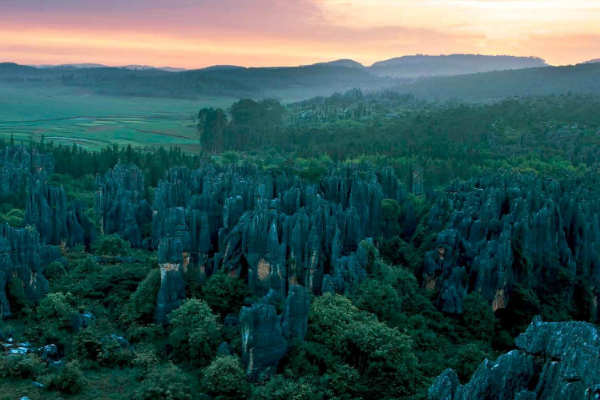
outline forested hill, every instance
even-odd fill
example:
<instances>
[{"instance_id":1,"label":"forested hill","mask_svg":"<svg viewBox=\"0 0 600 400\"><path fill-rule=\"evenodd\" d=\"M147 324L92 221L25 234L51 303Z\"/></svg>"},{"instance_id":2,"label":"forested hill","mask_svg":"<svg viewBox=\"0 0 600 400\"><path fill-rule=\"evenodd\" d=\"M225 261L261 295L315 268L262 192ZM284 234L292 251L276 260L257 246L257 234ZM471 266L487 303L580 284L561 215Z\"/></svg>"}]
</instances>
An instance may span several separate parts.
<instances>
[{"instance_id":1,"label":"forested hill","mask_svg":"<svg viewBox=\"0 0 600 400\"><path fill-rule=\"evenodd\" d=\"M256 97L273 96L273 91L287 90L306 91L305 98L320 94L330 94L336 91L357 87L376 89L392 86L403 82L403 80L379 77L354 68L315 66L284 68L215 68L178 72L172 72L156 69L135 70L109 67L89 68L58 67L41 69L9 63L0 63L0 82L19 84L26 88L32 85L61 86L87 89L99 94L134 96L147 96L177 98L196 98L204 96Z\"/></svg>"},{"instance_id":2,"label":"forested hill","mask_svg":"<svg viewBox=\"0 0 600 400\"><path fill-rule=\"evenodd\" d=\"M534 68L508 71L501 71L449 77L422 78L413 84L403 85L396 88L399 92L412 94L422 99L435 100L461 99L467 101L481 101L518 96L564 94L571 92L588 93L600 93L600 64L582 64L574 66Z\"/></svg>"}]
</instances>

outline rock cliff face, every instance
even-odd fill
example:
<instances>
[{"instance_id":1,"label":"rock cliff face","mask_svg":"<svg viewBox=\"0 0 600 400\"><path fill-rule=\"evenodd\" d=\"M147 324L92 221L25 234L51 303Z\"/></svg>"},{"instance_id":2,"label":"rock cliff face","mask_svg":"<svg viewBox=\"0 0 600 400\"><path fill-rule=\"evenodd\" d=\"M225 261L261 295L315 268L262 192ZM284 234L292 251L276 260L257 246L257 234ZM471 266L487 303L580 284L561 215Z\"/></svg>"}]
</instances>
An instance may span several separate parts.
<instances>
[{"instance_id":1,"label":"rock cliff face","mask_svg":"<svg viewBox=\"0 0 600 400\"><path fill-rule=\"evenodd\" d=\"M58 248L42 245L37 231L30 227L22 229L16 229L6 225L0 225L0 318L5 318L11 315L11 309L6 295L6 291L11 281L15 280L16 284L23 285L26 296L32 301L36 303L48 292L48 283L43 274L45 266L55 261L63 261Z\"/></svg>"},{"instance_id":2,"label":"rock cliff face","mask_svg":"<svg viewBox=\"0 0 600 400\"><path fill-rule=\"evenodd\" d=\"M184 274L182 242L178 238L166 237L161 240L158 252L159 267L161 274L161 284L158 295L155 313L155 322L163 324L168 322L168 316L173 310L177 309L186 298L185 293L185 274Z\"/></svg>"},{"instance_id":3,"label":"rock cliff face","mask_svg":"<svg viewBox=\"0 0 600 400\"><path fill-rule=\"evenodd\" d=\"M260 302L248 307L244 307L240 314L240 322L242 329L242 358L249 378L254 381L262 381L269 378L276 372L279 361L284 357L294 340L302 341L306 339L310 299L308 290L304 287L297 285L291 285L282 315L278 316L275 307L269 302L277 297L273 290Z\"/></svg>"},{"instance_id":4,"label":"rock cliff face","mask_svg":"<svg viewBox=\"0 0 600 400\"><path fill-rule=\"evenodd\" d=\"M97 175L96 180L96 193L94 211L99 218L103 234L117 234L130 242L133 247L142 247L142 230L145 225L152 222L152 213L148 204L144 199L145 188L143 172L135 165L118 163L115 167L107 172L104 177Z\"/></svg>"},{"instance_id":5,"label":"rock cliff face","mask_svg":"<svg viewBox=\"0 0 600 400\"><path fill-rule=\"evenodd\" d=\"M433 206L429 218L429 227L438 232L435 248L426 254L421 278L425 287L441 291L437 306L449 313L462 314L462 301L467 293L476 291L489 301L495 310L505 308L510 300L510 293L516 282L526 282L533 287L556 282L563 274L587 280L597 297L600 274L600 205L593 193L587 190L579 182L543 180L531 175L496 175L450 185L445 191L432 195Z\"/></svg>"},{"instance_id":6,"label":"rock cliff face","mask_svg":"<svg viewBox=\"0 0 600 400\"><path fill-rule=\"evenodd\" d=\"M494 362L486 360L479 367L467 384L460 386L455 371L447 370L434 381L429 391L429 400L479 400L484 399L515 400L592 400L600 397L600 333L594 325L581 322L544 323L537 317L523 334L516 339L517 350L501 356Z\"/></svg>"},{"instance_id":7,"label":"rock cliff face","mask_svg":"<svg viewBox=\"0 0 600 400\"><path fill-rule=\"evenodd\" d=\"M86 215L86 208L82 202L78 201L68 204L66 194L63 188L48 185L44 179L32 179L28 192L25 217L25 223L37 227L42 243L52 245L62 245L72 248L78 245L88 246L96 237L96 232L93 224Z\"/></svg>"}]
</instances>

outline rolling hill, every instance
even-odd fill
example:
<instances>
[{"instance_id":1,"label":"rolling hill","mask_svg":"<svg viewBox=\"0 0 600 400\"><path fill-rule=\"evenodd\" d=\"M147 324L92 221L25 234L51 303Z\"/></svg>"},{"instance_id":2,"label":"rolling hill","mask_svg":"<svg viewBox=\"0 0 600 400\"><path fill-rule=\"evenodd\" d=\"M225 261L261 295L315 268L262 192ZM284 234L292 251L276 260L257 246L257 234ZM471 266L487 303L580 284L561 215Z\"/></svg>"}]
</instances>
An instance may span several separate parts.
<instances>
[{"instance_id":1,"label":"rolling hill","mask_svg":"<svg viewBox=\"0 0 600 400\"><path fill-rule=\"evenodd\" d=\"M458 99L466 101L482 101L499 99L516 96L564 94L571 92L588 93L600 93L600 64L581 64L574 66L533 68L518 70L482 73L448 77L436 77L419 79L414 83L397 86L393 89L403 93L409 93L423 99L434 99L443 100Z\"/></svg>"}]
</instances>

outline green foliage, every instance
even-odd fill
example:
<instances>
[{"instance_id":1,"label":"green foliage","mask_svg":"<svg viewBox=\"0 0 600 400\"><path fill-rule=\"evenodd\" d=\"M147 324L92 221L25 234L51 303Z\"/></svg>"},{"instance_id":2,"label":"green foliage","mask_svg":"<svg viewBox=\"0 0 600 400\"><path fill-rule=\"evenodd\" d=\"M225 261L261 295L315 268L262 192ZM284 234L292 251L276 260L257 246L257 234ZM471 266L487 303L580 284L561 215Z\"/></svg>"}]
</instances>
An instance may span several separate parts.
<instances>
[{"instance_id":1,"label":"green foliage","mask_svg":"<svg viewBox=\"0 0 600 400\"><path fill-rule=\"evenodd\" d=\"M202 286L201 291L202 297L214 312L222 316L231 313L238 314L244 303L244 299L251 295L249 287L243 280L227 275L224 271L220 271L209 278L206 283Z\"/></svg>"},{"instance_id":2,"label":"green foliage","mask_svg":"<svg viewBox=\"0 0 600 400\"><path fill-rule=\"evenodd\" d=\"M201 385L215 400L224 400L228 399L235 400L240 400L247 399L250 392L250 387L247 380L245 371L238 357L234 356L222 356L215 359L202 373Z\"/></svg>"},{"instance_id":3,"label":"green foliage","mask_svg":"<svg viewBox=\"0 0 600 400\"><path fill-rule=\"evenodd\" d=\"M131 396L132 400L193 400L192 390L187 380L180 369L170 363L153 367L145 376L138 388L132 391Z\"/></svg>"},{"instance_id":4,"label":"green foliage","mask_svg":"<svg viewBox=\"0 0 600 400\"><path fill-rule=\"evenodd\" d=\"M153 316L155 311L157 294L160 288L160 269L152 269L138 286L136 290L131 296L125 305L123 312L120 317L123 322L130 324L134 322L141 323L151 323L153 320Z\"/></svg>"},{"instance_id":5,"label":"green foliage","mask_svg":"<svg viewBox=\"0 0 600 400\"><path fill-rule=\"evenodd\" d=\"M209 306L205 301L197 299L191 299L184 302L181 307L171 313L170 318L172 329L168 339L174 350L172 355L178 360L188 361L195 364L202 365L209 363L215 353L217 347L221 338L221 326Z\"/></svg>"},{"instance_id":6,"label":"green foliage","mask_svg":"<svg viewBox=\"0 0 600 400\"><path fill-rule=\"evenodd\" d=\"M367 279L354 287L350 293L349 298L356 307L362 310L375 314L381 322L386 323L390 326L400 326L406 318L402 312L402 301L399 294L391 284L377 279Z\"/></svg>"},{"instance_id":7,"label":"green foliage","mask_svg":"<svg viewBox=\"0 0 600 400\"><path fill-rule=\"evenodd\" d=\"M85 301L103 305L112 314L114 309L116 318L124 311L124 307L133 293L148 274L149 270L157 264L150 258L143 262L130 264L112 263L101 265L95 262L84 253L84 258L70 260L69 265L71 269L70 273L52 282L52 291L69 292Z\"/></svg>"},{"instance_id":8,"label":"green foliage","mask_svg":"<svg viewBox=\"0 0 600 400\"><path fill-rule=\"evenodd\" d=\"M489 303L476 292L471 292L464 301L464 311L462 317L464 324L461 324L463 328L467 331L467 337L471 337L475 340L484 341L490 341L493 335L494 325L494 318L493 311Z\"/></svg>"},{"instance_id":9,"label":"green foliage","mask_svg":"<svg viewBox=\"0 0 600 400\"><path fill-rule=\"evenodd\" d=\"M308 339L324 345L337 355L343 359L345 363L354 368L360 373L366 385L371 388L377 388L379 394L384 398L407 398L415 393L416 389L415 381L417 377L417 361L411 347L411 341L407 336L396 329L390 328L378 321L373 315L360 310L353 306L349 300L339 295L326 294L316 299L311 306L309 325Z\"/></svg>"},{"instance_id":10,"label":"green foliage","mask_svg":"<svg viewBox=\"0 0 600 400\"><path fill-rule=\"evenodd\" d=\"M10 282L7 288L6 295L8 300L11 305L11 310L14 315L19 315L23 313L32 307L33 307L33 303L28 297L25 291L24 285L22 281L17 277L13 277Z\"/></svg>"},{"instance_id":11,"label":"green foliage","mask_svg":"<svg viewBox=\"0 0 600 400\"><path fill-rule=\"evenodd\" d=\"M408 243L399 237L397 236L383 242L380 251L383 258L386 262L392 265L401 266L405 267L413 271L417 271L421 264L421 258L417 256L415 249Z\"/></svg>"},{"instance_id":12,"label":"green foliage","mask_svg":"<svg viewBox=\"0 0 600 400\"><path fill-rule=\"evenodd\" d=\"M384 199L381 203L381 207L383 215L386 219L394 221L398 221L401 213L401 209L397 201L393 199Z\"/></svg>"},{"instance_id":13,"label":"green foliage","mask_svg":"<svg viewBox=\"0 0 600 400\"><path fill-rule=\"evenodd\" d=\"M76 361L70 361L56 372L49 375L45 378L46 387L50 390L55 390L67 394L73 394L78 393L89 384L83 373L78 362Z\"/></svg>"},{"instance_id":14,"label":"green foliage","mask_svg":"<svg viewBox=\"0 0 600 400\"><path fill-rule=\"evenodd\" d=\"M68 330L71 328L75 317L78 313L77 305L75 297L70 293L51 293L43 298L36 310L36 315L41 324L47 329Z\"/></svg>"},{"instance_id":15,"label":"green foliage","mask_svg":"<svg viewBox=\"0 0 600 400\"><path fill-rule=\"evenodd\" d=\"M44 275L50 282L54 282L54 281L63 277L67 274L67 272L63 264L62 264L58 262L53 262L44 269Z\"/></svg>"},{"instance_id":16,"label":"green foliage","mask_svg":"<svg viewBox=\"0 0 600 400\"><path fill-rule=\"evenodd\" d=\"M455 370L461 382L466 383L485 358L489 358L489 353L486 347L477 342L473 342L460 347L457 352L456 356L451 361L452 368Z\"/></svg>"},{"instance_id":17,"label":"green foliage","mask_svg":"<svg viewBox=\"0 0 600 400\"><path fill-rule=\"evenodd\" d=\"M235 151L227 151L221 155L224 164L237 164L240 158L239 154Z\"/></svg>"},{"instance_id":18,"label":"green foliage","mask_svg":"<svg viewBox=\"0 0 600 400\"><path fill-rule=\"evenodd\" d=\"M24 223L25 213L22 209L13 208L5 214L0 212L0 224L8 224L13 227L22 227ZM0 199L0 202L2 202L2 199Z\"/></svg>"},{"instance_id":19,"label":"green foliage","mask_svg":"<svg viewBox=\"0 0 600 400\"><path fill-rule=\"evenodd\" d=\"M152 344L148 343L141 343L135 346L135 350L134 357L131 361L133 366L140 367L147 371L151 368L158 365L160 362L160 358L157 351L156 347Z\"/></svg>"},{"instance_id":20,"label":"green foliage","mask_svg":"<svg viewBox=\"0 0 600 400\"><path fill-rule=\"evenodd\" d=\"M503 310L499 310L499 314L501 327L513 337L515 337L526 329L529 324L532 320L534 316L539 315L541 306L538 298L534 291L529 287L517 283L513 288L507 308Z\"/></svg>"},{"instance_id":21,"label":"green foliage","mask_svg":"<svg viewBox=\"0 0 600 400\"><path fill-rule=\"evenodd\" d=\"M6 356L0 357L0 376L5 377L25 379L36 379L43 374L46 365L37 354L14 354Z\"/></svg>"},{"instance_id":22,"label":"green foliage","mask_svg":"<svg viewBox=\"0 0 600 400\"><path fill-rule=\"evenodd\" d=\"M306 179L312 182L320 182L326 174L327 170L325 165L317 161L318 160L311 159L303 169L299 172L299 176L304 179Z\"/></svg>"},{"instance_id":23,"label":"green foliage","mask_svg":"<svg viewBox=\"0 0 600 400\"><path fill-rule=\"evenodd\" d=\"M126 256L131 255L132 250L130 244L121 238L115 235L110 235L106 236L102 236L97 240L93 243L92 248L93 253L97 255L110 256Z\"/></svg>"},{"instance_id":24,"label":"green foliage","mask_svg":"<svg viewBox=\"0 0 600 400\"><path fill-rule=\"evenodd\" d=\"M297 380L288 379L278 375L274 377L263 386L256 387L252 394L251 400L276 400L280 399L299 400L320 400L325 398L324 394L319 386L313 379L307 378L301 378Z\"/></svg>"}]
</instances>

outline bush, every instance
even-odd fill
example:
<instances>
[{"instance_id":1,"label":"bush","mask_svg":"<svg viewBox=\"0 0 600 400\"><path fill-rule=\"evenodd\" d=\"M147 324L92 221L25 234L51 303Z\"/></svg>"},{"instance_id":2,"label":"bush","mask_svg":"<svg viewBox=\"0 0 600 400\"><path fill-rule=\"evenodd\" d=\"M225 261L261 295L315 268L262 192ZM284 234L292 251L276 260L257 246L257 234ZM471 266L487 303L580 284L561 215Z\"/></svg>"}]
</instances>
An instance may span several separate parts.
<instances>
[{"instance_id":1,"label":"bush","mask_svg":"<svg viewBox=\"0 0 600 400\"><path fill-rule=\"evenodd\" d=\"M13 208L5 214L0 214L0 224L8 224L16 228L22 227L24 223L25 212L21 209Z\"/></svg>"},{"instance_id":2,"label":"bush","mask_svg":"<svg viewBox=\"0 0 600 400\"><path fill-rule=\"evenodd\" d=\"M26 294L23 282L19 278L13 277L10 281L6 293L7 298L12 309L12 314L18 315L33 307L33 303Z\"/></svg>"},{"instance_id":3,"label":"bush","mask_svg":"<svg viewBox=\"0 0 600 400\"><path fill-rule=\"evenodd\" d=\"M192 400L192 390L187 380L179 369L171 363L168 364L154 367L145 377L141 383L139 388L132 393L132 400Z\"/></svg>"},{"instance_id":4,"label":"bush","mask_svg":"<svg viewBox=\"0 0 600 400\"><path fill-rule=\"evenodd\" d=\"M53 262L45 268L44 272L44 276L51 282L55 281L55 280L59 279L67 274L67 272L63 264L62 264L58 262Z\"/></svg>"},{"instance_id":5,"label":"bush","mask_svg":"<svg viewBox=\"0 0 600 400\"><path fill-rule=\"evenodd\" d=\"M149 343L141 343L135 347L134 357L132 361L132 365L143 368L144 370L148 370L153 367L159 364L160 360L155 346Z\"/></svg>"},{"instance_id":6,"label":"bush","mask_svg":"<svg viewBox=\"0 0 600 400\"><path fill-rule=\"evenodd\" d=\"M126 256L130 255L132 251L129 243L121 238L115 235L109 235L101 237L93 243L92 248L93 253L97 255L110 256Z\"/></svg>"},{"instance_id":7,"label":"bush","mask_svg":"<svg viewBox=\"0 0 600 400\"><path fill-rule=\"evenodd\" d=\"M244 299L250 295L250 291L248 286L243 280L232 277L223 272L211 276L202 288L202 297L208 304L212 310L222 316L231 313L237 314L244 305Z\"/></svg>"},{"instance_id":8,"label":"bush","mask_svg":"<svg viewBox=\"0 0 600 400\"><path fill-rule=\"evenodd\" d=\"M391 221L398 221L400 217L401 213L401 209L397 201L393 199L385 199L381 201L381 207L384 218Z\"/></svg>"},{"instance_id":9,"label":"bush","mask_svg":"<svg viewBox=\"0 0 600 400\"><path fill-rule=\"evenodd\" d=\"M417 361L412 349L412 343L410 338L396 329L391 328L380 322L371 314L359 310L345 297L337 295L325 294L312 302L309 320L308 339L324 345L337 355L348 365L356 369L371 390L376 390L385 398L407 398L415 394L416 386L418 380Z\"/></svg>"},{"instance_id":10,"label":"bush","mask_svg":"<svg viewBox=\"0 0 600 400\"><path fill-rule=\"evenodd\" d=\"M50 390L56 390L62 393L69 394L74 394L80 392L88 383L83 374L77 361L70 361L57 372L48 376L46 380L46 387Z\"/></svg>"},{"instance_id":11,"label":"bush","mask_svg":"<svg viewBox=\"0 0 600 400\"><path fill-rule=\"evenodd\" d=\"M45 368L45 364L38 355L32 354L16 355L16 354L0 358L0 376L5 377L28 379L35 379L42 374Z\"/></svg>"},{"instance_id":12,"label":"bush","mask_svg":"<svg viewBox=\"0 0 600 400\"><path fill-rule=\"evenodd\" d=\"M297 381L292 379L288 379L280 375L274 377L263 386L257 386L250 397L254 400L277 400L281 399L296 400L320 400L325 398L322 388L313 379L307 378L302 378Z\"/></svg>"},{"instance_id":13,"label":"bush","mask_svg":"<svg viewBox=\"0 0 600 400\"><path fill-rule=\"evenodd\" d=\"M224 400L228 399L237 400L242 400L248 398L250 390L244 369L238 357L234 356L223 356L216 359L203 371L202 384L203 388L216 400Z\"/></svg>"},{"instance_id":14,"label":"bush","mask_svg":"<svg viewBox=\"0 0 600 400\"><path fill-rule=\"evenodd\" d=\"M212 359L220 342L221 326L217 320L217 316L213 314L211 309L205 301L197 299L191 299L183 303L181 307L170 314L170 318L173 329L168 339L174 350L173 354L176 359L183 360L187 360L199 365L206 364Z\"/></svg>"},{"instance_id":15,"label":"bush","mask_svg":"<svg viewBox=\"0 0 600 400\"><path fill-rule=\"evenodd\" d=\"M375 279L367 279L353 288L349 297L354 305L360 309L374 314L383 322L391 326L399 326L406 318L402 312L402 300L391 284Z\"/></svg>"},{"instance_id":16,"label":"bush","mask_svg":"<svg viewBox=\"0 0 600 400\"><path fill-rule=\"evenodd\" d=\"M42 326L54 328L60 330L67 330L72 327L73 319L78 314L75 297L69 293L52 293L44 297L37 308L36 313L38 319L42 324Z\"/></svg>"},{"instance_id":17,"label":"bush","mask_svg":"<svg viewBox=\"0 0 600 400\"><path fill-rule=\"evenodd\" d=\"M467 297L464 303L464 308L463 317L464 324L461 324L466 331L468 336L477 340L486 341L490 341L492 337L494 328L494 317L493 310L489 303L479 294L475 292L471 292Z\"/></svg>"},{"instance_id":18,"label":"bush","mask_svg":"<svg viewBox=\"0 0 600 400\"><path fill-rule=\"evenodd\" d=\"M147 275L145 279L139 284L136 290L131 296L124 307L124 311L120 318L124 322L130 324L134 322L143 323L152 323L156 305L156 300L160 286L160 269L152 269Z\"/></svg>"},{"instance_id":19,"label":"bush","mask_svg":"<svg viewBox=\"0 0 600 400\"><path fill-rule=\"evenodd\" d=\"M451 363L452 367L455 371L462 383L467 382L485 358L489 357L488 348L478 343L469 343L459 348L456 356L452 358Z\"/></svg>"}]
</instances>

